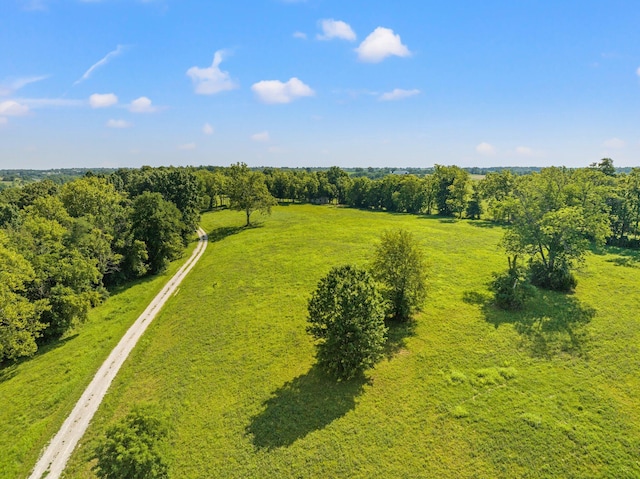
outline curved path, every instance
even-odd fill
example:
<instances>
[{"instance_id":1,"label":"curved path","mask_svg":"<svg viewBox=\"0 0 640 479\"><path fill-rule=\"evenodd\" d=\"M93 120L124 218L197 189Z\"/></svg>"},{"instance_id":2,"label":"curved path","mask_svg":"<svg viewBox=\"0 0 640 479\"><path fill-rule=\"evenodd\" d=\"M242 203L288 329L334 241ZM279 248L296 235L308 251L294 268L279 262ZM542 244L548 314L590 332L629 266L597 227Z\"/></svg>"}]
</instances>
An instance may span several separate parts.
<instances>
[{"instance_id":1,"label":"curved path","mask_svg":"<svg viewBox=\"0 0 640 479\"><path fill-rule=\"evenodd\" d=\"M39 479L43 477L50 479L55 479L59 478L74 448L82 437L118 371L148 326L168 299L176 290L183 279L200 258L206 249L208 237L203 229L199 228L198 232L200 240L192 255L163 288L129 329L97 372L93 379L58 432L46 448L32 471L30 479Z\"/></svg>"}]
</instances>

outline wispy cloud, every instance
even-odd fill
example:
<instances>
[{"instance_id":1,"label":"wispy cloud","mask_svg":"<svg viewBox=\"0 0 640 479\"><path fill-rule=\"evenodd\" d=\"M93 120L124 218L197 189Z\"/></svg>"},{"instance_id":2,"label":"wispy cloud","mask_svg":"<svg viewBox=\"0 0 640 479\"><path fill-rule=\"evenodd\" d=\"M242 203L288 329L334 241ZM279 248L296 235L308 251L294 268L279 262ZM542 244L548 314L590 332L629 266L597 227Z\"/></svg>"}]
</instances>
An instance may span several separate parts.
<instances>
[{"instance_id":1,"label":"wispy cloud","mask_svg":"<svg viewBox=\"0 0 640 479\"><path fill-rule=\"evenodd\" d=\"M269 142L270 140L270 136L267 130L262 132L256 133L252 135L250 137L252 141L259 142Z\"/></svg>"},{"instance_id":2,"label":"wispy cloud","mask_svg":"<svg viewBox=\"0 0 640 479\"><path fill-rule=\"evenodd\" d=\"M607 148L616 149L620 149L625 147L626 146L626 142L618 138L614 137L603 142L603 146Z\"/></svg>"},{"instance_id":3,"label":"wispy cloud","mask_svg":"<svg viewBox=\"0 0 640 479\"><path fill-rule=\"evenodd\" d=\"M202 128L202 130L203 134L208 135L212 135L215 131L214 127L208 123L205 123Z\"/></svg>"},{"instance_id":4,"label":"wispy cloud","mask_svg":"<svg viewBox=\"0 0 640 479\"><path fill-rule=\"evenodd\" d=\"M196 148L196 144L193 142L184 144L178 146L178 149L184 151L188 151L195 150Z\"/></svg>"},{"instance_id":5,"label":"wispy cloud","mask_svg":"<svg viewBox=\"0 0 640 479\"><path fill-rule=\"evenodd\" d=\"M0 116L26 116L29 112L29 108L27 105L19 103L13 100L8 100L0 103Z\"/></svg>"},{"instance_id":6,"label":"wispy cloud","mask_svg":"<svg viewBox=\"0 0 640 479\"><path fill-rule=\"evenodd\" d=\"M492 156L496 154L496 150L494 146L486 142L482 142L476 146L476 152L484 156Z\"/></svg>"},{"instance_id":7,"label":"wispy cloud","mask_svg":"<svg viewBox=\"0 0 640 479\"><path fill-rule=\"evenodd\" d=\"M382 27L377 27L359 46L356 51L360 60L366 62L377 63L390 56L408 57L412 54L407 47L402 42L400 36L390 29Z\"/></svg>"},{"instance_id":8,"label":"wispy cloud","mask_svg":"<svg viewBox=\"0 0 640 479\"><path fill-rule=\"evenodd\" d=\"M14 93L29 84L38 82L43 80L49 78L49 75L44 75L40 76L36 76L26 77L17 78L7 83L0 84L0 96L8 96Z\"/></svg>"},{"instance_id":9,"label":"wispy cloud","mask_svg":"<svg viewBox=\"0 0 640 479\"><path fill-rule=\"evenodd\" d=\"M81 78L74 82L74 86L88 79L93 73L97 69L107 64L114 58L118 56L125 50L125 46L119 44L116 49L110 52L104 57L93 65L83 74Z\"/></svg>"},{"instance_id":10,"label":"wispy cloud","mask_svg":"<svg viewBox=\"0 0 640 479\"><path fill-rule=\"evenodd\" d=\"M295 32L294 32L292 36L295 38L305 40L307 39L307 34L303 32L297 31Z\"/></svg>"},{"instance_id":11,"label":"wispy cloud","mask_svg":"<svg viewBox=\"0 0 640 479\"><path fill-rule=\"evenodd\" d=\"M56 107L54 108L65 107L79 107L86 106L87 102L83 100L60 98L16 98L16 100L34 109Z\"/></svg>"},{"instance_id":12,"label":"wispy cloud","mask_svg":"<svg viewBox=\"0 0 640 479\"><path fill-rule=\"evenodd\" d=\"M380 101L392 101L399 100L411 97L420 94L420 90L416 89L409 90L401 89L396 88L390 92L383 93L379 98Z\"/></svg>"},{"instance_id":13,"label":"wispy cloud","mask_svg":"<svg viewBox=\"0 0 640 479\"><path fill-rule=\"evenodd\" d=\"M322 30L322 34L319 34L315 37L320 40L342 39L350 41L356 41L356 35L349 24L343 21L339 21L332 19L324 19L318 22Z\"/></svg>"},{"instance_id":14,"label":"wispy cloud","mask_svg":"<svg viewBox=\"0 0 640 479\"><path fill-rule=\"evenodd\" d=\"M111 119L107 121L106 126L109 128L117 129L121 129L130 128L133 124L125 120L119 120Z\"/></svg>"},{"instance_id":15,"label":"wispy cloud","mask_svg":"<svg viewBox=\"0 0 640 479\"><path fill-rule=\"evenodd\" d=\"M213 62L211 66L206 68L202 68L195 66L188 69L186 73L191 79L194 85L195 93L203 95L211 95L238 88L239 86L236 82L232 80L228 72L221 71L219 67L226 54L225 50L219 50L215 52Z\"/></svg>"},{"instance_id":16,"label":"wispy cloud","mask_svg":"<svg viewBox=\"0 0 640 479\"><path fill-rule=\"evenodd\" d=\"M268 104L280 104L289 103L298 98L312 96L316 95L314 90L297 78L293 77L286 82L282 82L278 80L266 80L255 83L251 88L261 101Z\"/></svg>"}]
</instances>

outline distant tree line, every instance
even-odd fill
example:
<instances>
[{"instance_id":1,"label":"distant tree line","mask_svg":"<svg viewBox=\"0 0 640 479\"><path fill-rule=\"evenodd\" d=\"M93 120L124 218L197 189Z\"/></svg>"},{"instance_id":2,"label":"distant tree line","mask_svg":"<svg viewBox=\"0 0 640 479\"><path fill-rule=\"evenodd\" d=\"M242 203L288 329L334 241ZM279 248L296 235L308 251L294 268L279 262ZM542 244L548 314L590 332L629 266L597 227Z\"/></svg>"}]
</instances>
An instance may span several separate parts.
<instances>
[{"instance_id":1,"label":"distant tree line","mask_svg":"<svg viewBox=\"0 0 640 479\"><path fill-rule=\"evenodd\" d=\"M568 290L576 286L571 270L580 263L590 245L606 244L628 247L640 246L640 169L636 168L627 173L617 173L610 158L585 168L573 169L551 167L520 176L507 169L487 172L483 179L473 178L469 171L455 166L435 165L429 174L388 174L377 179L355 175L335 166L330 168L279 169L273 168L252 169L241 163L226 167L121 169L97 174L87 171L83 176L60 185L48 179L2 190L0 196L0 361L35 353L39 343L61 336L76 322L85 319L90 308L104 299L110 287L165 269L169 261L178 257L197 225L201 211L230 207L244 212L248 226L254 211L268 213L277 201L343 204L350 207L414 214L436 214L446 217L480 219L508 225L503 245L508 255L511 275L504 284L514 284L525 272L535 284L553 289Z\"/></svg>"}]
</instances>

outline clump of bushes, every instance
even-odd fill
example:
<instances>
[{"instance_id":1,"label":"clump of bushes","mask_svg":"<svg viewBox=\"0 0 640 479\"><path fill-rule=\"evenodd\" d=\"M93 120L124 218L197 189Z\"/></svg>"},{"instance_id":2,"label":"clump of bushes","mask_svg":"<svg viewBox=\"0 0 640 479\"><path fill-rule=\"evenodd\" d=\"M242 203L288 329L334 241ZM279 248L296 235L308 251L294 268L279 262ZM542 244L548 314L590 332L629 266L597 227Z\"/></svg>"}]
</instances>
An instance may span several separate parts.
<instances>
[{"instance_id":1,"label":"clump of bushes","mask_svg":"<svg viewBox=\"0 0 640 479\"><path fill-rule=\"evenodd\" d=\"M508 270L502 273L494 273L494 278L490 285L490 289L494 294L495 304L502 309L513 310L519 310L523 308L527 299L532 293L531 286L528 281L525 269L521 267L517 264L517 256L508 258L509 264Z\"/></svg>"}]
</instances>

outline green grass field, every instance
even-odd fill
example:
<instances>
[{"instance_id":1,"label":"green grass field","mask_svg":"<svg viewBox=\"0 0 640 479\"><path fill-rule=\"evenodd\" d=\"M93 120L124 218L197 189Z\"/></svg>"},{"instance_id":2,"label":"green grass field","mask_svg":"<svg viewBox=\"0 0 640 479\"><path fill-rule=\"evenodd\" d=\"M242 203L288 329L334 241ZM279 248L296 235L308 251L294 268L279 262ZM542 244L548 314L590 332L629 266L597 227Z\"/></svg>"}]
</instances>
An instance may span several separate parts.
<instances>
[{"instance_id":1,"label":"green grass field","mask_svg":"<svg viewBox=\"0 0 640 479\"><path fill-rule=\"evenodd\" d=\"M42 449L60 427L99 367L127 330L189 255L195 245L195 241L182 258L172 263L165 274L142 280L114 292L106 302L91 311L87 322L79 326L60 340L41 349L35 357L13 364L0 370L0 478L25 478L33 467Z\"/></svg>"},{"instance_id":2,"label":"green grass field","mask_svg":"<svg viewBox=\"0 0 640 479\"><path fill-rule=\"evenodd\" d=\"M508 314L495 310L488 302L487 284L492 272L506 268L505 255L496 247L503 231L486 223L369 212L324 206L295 205L278 208L256 228L243 229L243 213L225 211L204 215L203 226L212 236L207 252L149 329L121 371L67 469L66 477L93 477L91 453L106 428L138 403L156 403L167 412L172 425L167 452L172 478L317 478L334 477L359 478L640 477L640 329L639 310L640 257L618 249L591 255L578 275L578 291L570 296L540 291L524 313ZM306 301L318 281L332 266L348 263L365 265L382 230L401 227L412 231L423 244L429 261L429 295L425 308L412 327L392 327L386 358L362 380L336 384L314 368L313 345L306 331ZM63 352L61 347L20 366L0 383L3 401L9 384L35 373L19 369L53 353ZM32 450L12 455L10 477L21 477L26 459L35 460ZM72 402L66 389L47 395L48 384L43 384L42 400ZM29 403L27 396L14 399L13 415L21 415ZM29 450L2 438L0 453ZM84 331L79 336L90 351L102 342ZM32 444L53 430L43 426L30 435ZM71 365L83 355L66 353L64 358ZM25 428L37 420L33 412L22 420ZM89 378L76 381L79 389Z\"/></svg>"}]
</instances>

